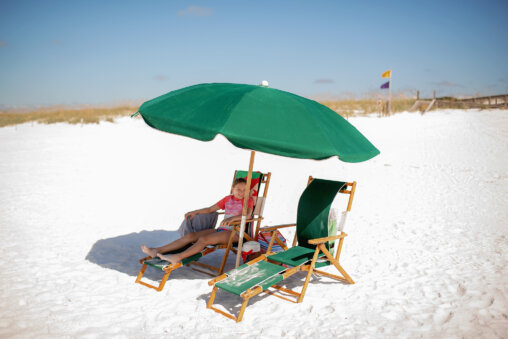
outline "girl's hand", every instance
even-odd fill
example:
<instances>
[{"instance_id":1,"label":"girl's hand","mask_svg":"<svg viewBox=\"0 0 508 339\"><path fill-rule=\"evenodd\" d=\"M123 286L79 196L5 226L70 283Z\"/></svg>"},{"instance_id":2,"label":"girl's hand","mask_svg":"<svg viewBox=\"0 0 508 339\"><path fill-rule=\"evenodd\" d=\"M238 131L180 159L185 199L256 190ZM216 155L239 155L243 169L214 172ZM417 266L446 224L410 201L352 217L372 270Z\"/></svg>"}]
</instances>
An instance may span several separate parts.
<instances>
[{"instance_id":1,"label":"girl's hand","mask_svg":"<svg viewBox=\"0 0 508 339\"><path fill-rule=\"evenodd\" d=\"M184 219L188 219L189 217L189 220L192 220L197 213L194 211L190 211L192 212L187 212L184 217L186 218Z\"/></svg>"},{"instance_id":2,"label":"girl's hand","mask_svg":"<svg viewBox=\"0 0 508 339\"><path fill-rule=\"evenodd\" d=\"M222 221L220 225L223 226L229 226L235 221L235 217L229 217L231 218L227 218Z\"/></svg>"}]
</instances>

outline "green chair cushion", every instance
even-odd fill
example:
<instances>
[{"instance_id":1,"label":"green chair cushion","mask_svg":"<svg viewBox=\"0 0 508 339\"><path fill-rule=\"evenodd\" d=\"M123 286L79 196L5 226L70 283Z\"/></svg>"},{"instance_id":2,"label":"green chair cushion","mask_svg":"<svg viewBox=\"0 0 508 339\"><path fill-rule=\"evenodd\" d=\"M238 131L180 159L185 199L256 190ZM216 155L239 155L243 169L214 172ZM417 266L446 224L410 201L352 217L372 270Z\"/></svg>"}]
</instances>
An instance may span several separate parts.
<instances>
[{"instance_id":1,"label":"green chair cushion","mask_svg":"<svg viewBox=\"0 0 508 339\"><path fill-rule=\"evenodd\" d=\"M272 255L268 256L268 259L272 261L291 266L298 266L303 264L311 260L314 254L315 249L308 248L299 246L295 246L285 251ZM324 256L324 254L320 252L319 257Z\"/></svg>"},{"instance_id":2,"label":"green chair cushion","mask_svg":"<svg viewBox=\"0 0 508 339\"><path fill-rule=\"evenodd\" d=\"M227 273L228 277L225 279L215 284L215 286L234 294L240 295L248 289L259 285L265 290L278 282L282 281L283 277L280 273L287 269L281 266L264 261L259 261L250 266L245 264L237 268L232 270Z\"/></svg>"},{"instance_id":3,"label":"green chair cushion","mask_svg":"<svg viewBox=\"0 0 508 339\"><path fill-rule=\"evenodd\" d=\"M235 179L239 178L243 178L248 176L248 171L238 170L236 172ZM252 179L257 179L261 177L262 175L262 173L257 171L253 171L252 174Z\"/></svg>"},{"instance_id":4,"label":"green chair cushion","mask_svg":"<svg viewBox=\"0 0 508 339\"><path fill-rule=\"evenodd\" d=\"M161 270L165 267L171 264L170 263L169 261L163 260L159 258L155 258L147 260L146 259L145 263L150 266L157 268ZM193 261L195 261L202 257L202 253L199 253L194 255L183 260L182 259L182 264L185 265ZM171 254L178 253L182 252L192 246L194 244L189 244L177 250L165 253L166 254Z\"/></svg>"},{"instance_id":5,"label":"green chair cushion","mask_svg":"<svg viewBox=\"0 0 508 339\"><path fill-rule=\"evenodd\" d=\"M314 179L307 187L300 197L297 213L297 237L299 246L315 249L315 245L309 244L307 240L321 238L329 236L328 222L330 207L338 191L344 187L347 183L320 179Z\"/></svg>"},{"instance_id":6,"label":"green chair cushion","mask_svg":"<svg viewBox=\"0 0 508 339\"><path fill-rule=\"evenodd\" d=\"M150 266L163 270L166 266L170 265L170 262L163 260L159 258L155 258L147 260L146 259L145 263ZM182 264L185 265L189 263L197 260L203 256L203 254L202 253L198 253L183 260L182 259Z\"/></svg>"}]
</instances>

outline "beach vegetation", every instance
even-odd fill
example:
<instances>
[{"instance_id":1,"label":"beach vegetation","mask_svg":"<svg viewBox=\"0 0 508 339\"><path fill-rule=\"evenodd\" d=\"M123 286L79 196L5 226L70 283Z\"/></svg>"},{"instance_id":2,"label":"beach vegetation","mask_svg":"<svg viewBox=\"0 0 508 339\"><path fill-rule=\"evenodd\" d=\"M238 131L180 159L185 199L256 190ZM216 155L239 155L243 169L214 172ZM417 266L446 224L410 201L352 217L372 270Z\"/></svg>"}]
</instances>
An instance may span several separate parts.
<instances>
[{"instance_id":1,"label":"beach vegetation","mask_svg":"<svg viewBox=\"0 0 508 339\"><path fill-rule=\"evenodd\" d=\"M66 106L54 107L49 107L33 109L9 109L0 111L0 127L15 125L30 122L36 122L42 124L64 123L75 124L97 124L102 121L113 122L117 118L134 114L137 110L138 106L124 105L110 107L102 106L88 106L70 107Z\"/></svg>"},{"instance_id":2,"label":"beach vegetation","mask_svg":"<svg viewBox=\"0 0 508 339\"><path fill-rule=\"evenodd\" d=\"M115 119L124 116L135 114L140 105L130 105L104 106L57 106L32 109L8 109L0 110L0 127L9 126L30 122L44 124L62 123L77 124L97 124L103 121L113 123ZM377 114L383 117L383 106L386 102L381 99L373 97L367 97L357 98L351 96L347 97L335 98L330 97L326 98L313 98L346 118L353 116L361 116L373 114ZM392 97L391 113L406 111L414 104L415 98L408 98L402 95Z\"/></svg>"}]
</instances>

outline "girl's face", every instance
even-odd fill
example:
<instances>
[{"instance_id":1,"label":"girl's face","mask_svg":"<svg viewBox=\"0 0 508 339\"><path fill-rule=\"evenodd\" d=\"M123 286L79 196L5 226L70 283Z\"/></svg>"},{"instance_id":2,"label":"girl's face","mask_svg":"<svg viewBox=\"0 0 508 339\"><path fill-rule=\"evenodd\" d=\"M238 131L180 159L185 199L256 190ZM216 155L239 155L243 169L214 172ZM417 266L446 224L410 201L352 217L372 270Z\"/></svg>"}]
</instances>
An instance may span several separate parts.
<instances>
[{"instance_id":1,"label":"girl's face","mask_svg":"<svg viewBox=\"0 0 508 339\"><path fill-rule=\"evenodd\" d=\"M245 183L237 183L233 188L233 194L236 199L240 199L244 198L245 191L246 185Z\"/></svg>"}]
</instances>

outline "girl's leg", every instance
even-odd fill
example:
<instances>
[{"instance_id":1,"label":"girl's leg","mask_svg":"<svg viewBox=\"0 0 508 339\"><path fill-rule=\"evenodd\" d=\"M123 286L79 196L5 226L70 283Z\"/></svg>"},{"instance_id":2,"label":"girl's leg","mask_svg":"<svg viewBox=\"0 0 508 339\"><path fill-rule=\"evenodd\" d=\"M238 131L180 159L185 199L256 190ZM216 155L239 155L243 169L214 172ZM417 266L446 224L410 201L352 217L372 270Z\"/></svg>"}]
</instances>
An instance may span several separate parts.
<instances>
[{"instance_id":1,"label":"girl's leg","mask_svg":"<svg viewBox=\"0 0 508 339\"><path fill-rule=\"evenodd\" d=\"M192 233L190 233L166 245L160 247L154 248L149 248L145 246L141 246L142 251L150 256L155 257L159 253L165 253L176 250L180 249L184 246L197 241L201 237L211 233L216 233L215 229L210 229Z\"/></svg>"},{"instance_id":2,"label":"girl's leg","mask_svg":"<svg viewBox=\"0 0 508 339\"><path fill-rule=\"evenodd\" d=\"M214 233L205 234L198 239L193 245L181 253L165 255L159 254L157 255L162 259L166 260L174 264L179 262L182 260L200 252L208 245L227 244L231 235L231 231L226 231L216 232L214 229Z\"/></svg>"}]
</instances>

